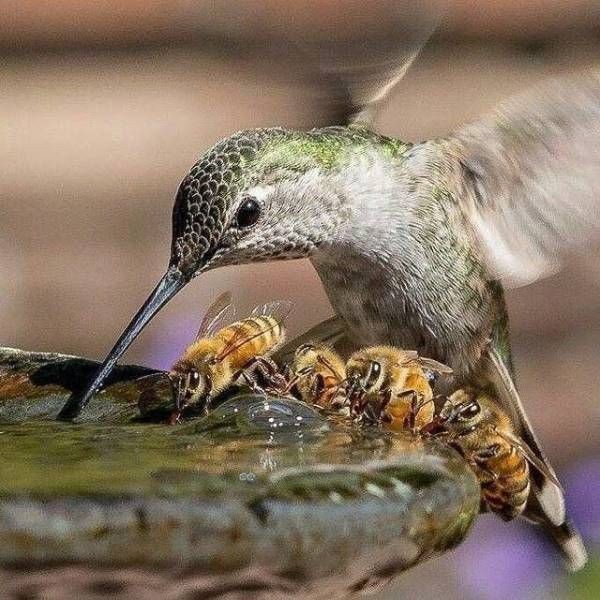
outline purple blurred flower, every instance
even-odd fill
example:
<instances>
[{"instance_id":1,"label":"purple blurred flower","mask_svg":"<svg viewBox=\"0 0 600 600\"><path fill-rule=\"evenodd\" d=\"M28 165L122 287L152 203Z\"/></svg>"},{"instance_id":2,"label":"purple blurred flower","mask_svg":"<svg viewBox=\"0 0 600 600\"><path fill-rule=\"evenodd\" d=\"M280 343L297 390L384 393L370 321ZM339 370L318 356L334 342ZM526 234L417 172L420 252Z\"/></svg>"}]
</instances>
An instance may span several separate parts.
<instances>
[{"instance_id":1,"label":"purple blurred flower","mask_svg":"<svg viewBox=\"0 0 600 600\"><path fill-rule=\"evenodd\" d=\"M154 368L168 370L176 359L180 356L183 351L192 341L198 329L199 323L197 315L188 315L190 316L171 319L153 335L145 349L144 363Z\"/></svg>"},{"instance_id":2,"label":"purple blurred flower","mask_svg":"<svg viewBox=\"0 0 600 600\"><path fill-rule=\"evenodd\" d=\"M466 591L476 598L482 600L504 600L508 598L524 598L528 591L538 588L547 581L554 571L552 563L548 558L545 546L523 522L505 523L492 516L483 516L478 521L469 539L456 551L456 559L459 565L459 577Z\"/></svg>"},{"instance_id":3,"label":"purple blurred flower","mask_svg":"<svg viewBox=\"0 0 600 600\"><path fill-rule=\"evenodd\" d=\"M581 530L585 540L595 545L600 544L600 457L593 457L580 461L565 473L562 478L565 490L567 505L574 521Z\"/></svg>"},{"instance_id":4,"label":"purple blurred flower","mask_svg":"<svg viewBox=\"0 0 600 600\"><path fill-rule=\"evenodd\" d=\"M504 600L508 598L523 598L534 594L535 590L547 589L552 579L563 574L560 568L559 555L555 548L540 535L535 534L534 528L520 520L510 523L505 523L491 515L480 518L468 540L456 551L455 558L458 565L459 577L466 592L479 600ZM597 545L600 540L600 458L590 458L578 463L561 475L565 488L568 511L588 544Z\"/></svg>"}]
</instances>

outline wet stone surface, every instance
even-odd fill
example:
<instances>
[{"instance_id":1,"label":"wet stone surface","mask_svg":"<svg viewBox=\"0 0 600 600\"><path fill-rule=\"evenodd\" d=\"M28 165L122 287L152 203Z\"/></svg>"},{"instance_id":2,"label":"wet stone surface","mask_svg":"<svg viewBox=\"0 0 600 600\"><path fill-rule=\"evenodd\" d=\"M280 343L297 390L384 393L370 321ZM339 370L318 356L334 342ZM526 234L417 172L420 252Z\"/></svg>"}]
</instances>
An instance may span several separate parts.
<instances>
[{"instance_id":1,"label":"wet stone surface","mask_svg":"<svg viewBox=\"0 0 600 600\"><path fill-rule=\"evenodd\" d=\"M470 470L456 453L440 444L376 430L362 430L330 418L294 399L241 395L227 401L206 416L173 426L139 422L137 371L131 379L118 383L123 389L102 394L113 409L95 412L112 417L70 425L49 420L55 405L27 379L39 366L21 372L13 359L10 369L0 361L0 587L8 598L34 597L97 598L106 590L114 598L335 598L368 590L392 578L415 564L461 542L479 509L479 488ZM64 396L62 388L53 383L49 395Z\"/></svg>"}]
</instances>

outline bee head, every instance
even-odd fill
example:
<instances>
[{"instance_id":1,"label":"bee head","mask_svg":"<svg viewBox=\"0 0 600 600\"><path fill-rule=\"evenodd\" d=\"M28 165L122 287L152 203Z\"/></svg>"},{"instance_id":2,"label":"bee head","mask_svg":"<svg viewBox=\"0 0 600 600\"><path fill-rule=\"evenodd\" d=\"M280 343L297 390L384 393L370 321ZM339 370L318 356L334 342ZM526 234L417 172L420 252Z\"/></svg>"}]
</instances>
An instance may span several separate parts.
<instances>
[{"instance_id":1,"label":"bee head","mask_svg":"<svg viewBox=\"0 0 600 600\"><path fill-rule=\"evenodd\" d=\"M359 361L355 362L351 360L347 367L347 377L345 387L347 399L354 413L359 414L363 412L365 405L369 402L365 399L378 394L382 386L384 377L381 363L375 360Z\"/></svg>"},{"instance_id":2,"label":"bee head","mask_svg":"<svg viewBox=\"0 0 600 600\"><path fill-rule=\"evenodd\" d=\"M456 433L471 430L478 426L484 418L484 413L481 405L474 396L456 402L452 402L452 396L440 411L440 419L445 429Z\"/></svg>"},{"instance_id":3,"label":"bee head","mask_svg":"<svg viewBox=\"0 0 600 600\"><path fill-rule=\"evenodd\" d=\"M185 406L196 403L207 397L212 388L212 379L209 371L201 372L194 368L190 369L178 375L177 388L177 394L176 405L179 410Z\"/></svg>"},{"instance_id":4,"label":"bee head","mask_svg":"<svg viewBox=\"0 0 600 600\"><path fill-rule=\"evenodd\" d=\"M384 381L384 371L382 363L376 360L369 360L359 364L358 368L351 368L349 374L349 379L365 393L378 393L382 388Z\"/></svg>"}]
</instances>

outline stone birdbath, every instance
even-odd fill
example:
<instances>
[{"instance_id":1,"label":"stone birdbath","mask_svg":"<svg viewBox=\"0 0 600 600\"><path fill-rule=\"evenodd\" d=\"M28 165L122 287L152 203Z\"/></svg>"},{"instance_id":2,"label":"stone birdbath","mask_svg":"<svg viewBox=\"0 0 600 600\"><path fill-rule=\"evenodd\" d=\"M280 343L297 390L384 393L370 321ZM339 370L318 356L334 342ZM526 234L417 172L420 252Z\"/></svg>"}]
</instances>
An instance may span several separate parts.
<instances>
[{"instance_id":1,"label":"stone birdbath","mask_svg":"<svg viewBox=\"0 0 600 600\"><path fill-rule=\"evenodd\" d=\"M69 394L86 383L96 363L75 357L2 348L0 352L0 587L6 599L137 598L151 599L276 598L340 598L371 591L420 562L454 547L464 538L479 510L479 486L462 457L439 442L357 427L329 418L297 400L238 393L207 415L174 426L163 423L171 399L169 386L150 369L124 365L115 370L106 389L94 398L77 424L58 423L53 419Z\"/></svg>"}]
</instances>

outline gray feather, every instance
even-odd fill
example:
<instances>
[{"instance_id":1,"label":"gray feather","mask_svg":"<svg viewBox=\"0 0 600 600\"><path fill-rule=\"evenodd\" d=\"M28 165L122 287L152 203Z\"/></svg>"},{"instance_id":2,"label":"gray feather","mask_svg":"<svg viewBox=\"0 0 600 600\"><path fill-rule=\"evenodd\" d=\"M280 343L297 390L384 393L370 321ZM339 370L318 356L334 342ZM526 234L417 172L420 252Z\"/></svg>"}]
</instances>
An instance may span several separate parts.
<instances>
[{"instance_id":1,"label":"gray feather","mask_svg":"<svg viewBox=\"0 0 600 600\"><path fill-rule=\"evenodd\" d=\"M552 525L548 523L536 523L542 526L547 535L551 537L559 548L566 568L573 573L580 570L588 563L588 555L582 539L574 524L567 520L559 526Z\"/></svg>"},{"instance_id":2,"label":"gray feather","mask_svg":"<svg viewBox=\"0 0 600 600\"><path fill-rule=\"evenodd\" d=\"M460 130L450 141L449 151L458 158L463 170L461 177L464 187L460 196L465 212L484 251L491 274L511 287L523 285L553 273L560 268L562 258L572 250L589 248L590 240L600 238L600 72L588 72L575 77L552 80L504 104L490 117Z\"/></svg>"}]
</instances>

